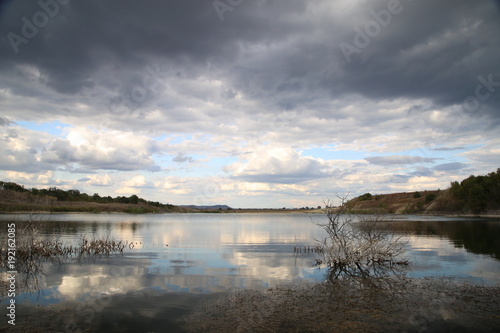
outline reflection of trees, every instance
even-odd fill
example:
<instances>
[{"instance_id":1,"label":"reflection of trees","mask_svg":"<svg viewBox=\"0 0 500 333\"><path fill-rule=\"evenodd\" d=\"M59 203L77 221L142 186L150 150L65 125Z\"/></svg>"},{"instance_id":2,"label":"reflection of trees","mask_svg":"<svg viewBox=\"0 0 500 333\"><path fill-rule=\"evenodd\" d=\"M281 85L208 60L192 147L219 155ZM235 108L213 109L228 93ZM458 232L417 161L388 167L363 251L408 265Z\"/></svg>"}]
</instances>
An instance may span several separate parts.
<instances>
[{"instance_id":1,"label":"reflection of trees","mask_svg":"<svg viewBox=\"0 0 500 333\"><path fill-rule=\"evenodd\" d=\"M392 233L379 227L382 222L382 216L374 216L356 221L349 215L345 215L345 196L341 201L341 205L335 208L326 202L327 223L318 223L326 231L328 236L320 241L324 261L329 270L327 276L330 281L347 278L376 278L404 274L408 261L401 257L404 252L404 242ZM317 260L317 264L322 264L323 260Z\"/></svg>"},{"instance_id":2,"label":"reflection of trees","mask_svg":"<svg viewBox=\"0 0 500 333\"><path fill-rule=\"evenodd\" d=\"M472 221L468 222L461 222L457 223L455 228L449 225L442 223L439 224L440 229L442 229L444 234L448 236L453 242L457 246L463 247L471 252L479 254L488 254L500 260L500 225L497 223L491 223L480 221Z\"/></svg>"},{"instance_id":3,"label":"reflection of trees","mask_svg":"<svg viewBox=\"0 0 500 333\"><path fill-rule=\"evenodd\" d=\"M456 247L463 247L468 251L477 254L486 254L500 260L500 227L500 223L496 221L478 220L473 221L402 221L392 224L385 224L378 226L389 231L401 234L429 235L444 236L451 240Z\"/></svg>"}]
</instances>

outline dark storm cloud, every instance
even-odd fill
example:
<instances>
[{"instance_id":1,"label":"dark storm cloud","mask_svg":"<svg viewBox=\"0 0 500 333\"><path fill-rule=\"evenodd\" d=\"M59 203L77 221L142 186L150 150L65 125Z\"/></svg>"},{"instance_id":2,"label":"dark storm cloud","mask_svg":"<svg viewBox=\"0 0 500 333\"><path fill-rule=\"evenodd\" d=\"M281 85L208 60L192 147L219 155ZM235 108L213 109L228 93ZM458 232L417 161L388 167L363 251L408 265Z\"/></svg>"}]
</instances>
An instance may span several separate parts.
<instances>
[{"instance_id":1,"label":"dark storm cloud","mask_svg":"<svg viewBox=\"0 0 500 333\"><path fill-rule=\"evenodd\" d=\"M35 81L63 95L78 95L84 92L114 91L118 96L140 84L147 67L161 62L172 74L171 80L175 83L175 75L194 77L205 74L213 76L221 75L232 85L222 89L221 97L231 100L240 93L260 102L260 109L268 111L294 110L317 100L360 94L373 99L414 98L429 99L438 106L462 105L467 96L480 103L472 110L497 118L500 101L500 74L497 63L500 52L500 17L494 1L443 0L438 2L429 0L399 2L398 13L391 15L390 22L376 30L363 45L356 45L357 31L365 31L370 22L377 24L373 11L378 15L396 0L378 0L369 2L319 1L314 2L281 0L269 1L247 1L225 13L222 22L211 1L69 1L43 0L39 2L11 2L3 7L1 24L0 70L4 73L4 86L21 95L31 96L37 93L18 71L17 65L35 66L41 72ZM358 48L357 52L347 59L339 46L343 42ZM27 38L23 26L38 21L41 26ZM14 33L28 40L14 47L8 33ZM324 117L335 116L335 110L327 109L316 111ZM55 15L46 14L47 22L43 22L44 7L52 10ZM417 112L423 108L418 105L408 110Z\"/></svg>"},{"instance_id":2,"label":"dark storm cloud","mask_svg":"<svg viewBox=\"0 0 500 333\"><path fill-rule=\"evenodd\" d=\"M404 96L433 98L436 103L447 104L462 103L465 97L474 92L478 75L499 75L498 68L494 65L500 45L495 37L500 30L498 11L492 11L493 3L489 1L476 2L447 0L438 2L424 1L413 2L401 1L400 13L392 16L391 22L366 42L359 55L353 56L351 62L342 66L346 74L343 79L349 87L365 95L376 97ZM362 19L359 28L366 32L366 23L376 20L366 7L365 26ZM388 1L376 1L372 3L376 13L383 10ZM353 44L357 33L350 31L351 38L344 41Z\"/></svg>"},{"instance_id":3,"label":"dark storm cloud","mask_svg":"<svg viewBox=\"0 0 500 333\"><path fill-rule=\"evenodd\" d=\"M271 41L293 31L292 21L273 30L269 15L252 17L258 13L258 9L250 9L247 16L243 7L239 8L237 24L228 20L222 24L219 20L211 1L167 1L163 2L153 1L73 1L62 5L58 1L42 0L43 3L49 2L58 6L57 14L52 17L30 37L26 43L13 43L7 38L2 38L2 46L0 55L4 60L4 68L8 68L13 64L34 64L47 75L46 84L63 93L75 93L86 87L91 87L97 84L93 79L93 74L104 66L113 65L116 71L130 71L144 66L159 58L170 61L174 64L178 61L191 66L195 65L206 66L208 62L220 65L230 64L238 52L238 42ZM37 2L15 2L9 6L0 27L4 37L11 33L24 37L23 30L26 20L33 24L36 14L44 10ZM292 2L287 2L287 8L278 8L285 14L297 6ZM265 13L270 8L264 7L261 12Z\"/></svg>"},{"instance_id":4,"label":"dark storm cloud","mask_svg":"<svg viewBox=\"0 0 500 333\"><path fill-rule=\"evenodd\" d=\"M491 1L476 2L464 1L438 1L401 2L402 11L397 15L393 15L391 22L373 37L369 38L369 43L347 62L339 46L343 42L354 44L357 34L356 29L364 29L367 23L376 21L370 13L372 9L378 12L385 10L389 1L371 1L369 5L359 5L345 13L346 20L334 14L325 20L318 19L314 24L302 26L304 34L297 34L287 40L280 49L271 47L263 52L257 66L251 68L247 66L235 73L242 90L255 96L264 96L277 99L275 104L286 110L322 97L326 91L333 98L355 93L375 99L411 98L427 98L439 106L462 105L467 96L475 97L477 87L484 81L490 81L490 87L480 88L480 92L488 96L480 100L480 105L474 110L496 115L493 107L500 104L500 73L495 63L500 50L500 43L496 35L500 34L499 13L491 10L493 5ZM328 17L327 10L323 15Z\"/></svg>"}]
</instances>

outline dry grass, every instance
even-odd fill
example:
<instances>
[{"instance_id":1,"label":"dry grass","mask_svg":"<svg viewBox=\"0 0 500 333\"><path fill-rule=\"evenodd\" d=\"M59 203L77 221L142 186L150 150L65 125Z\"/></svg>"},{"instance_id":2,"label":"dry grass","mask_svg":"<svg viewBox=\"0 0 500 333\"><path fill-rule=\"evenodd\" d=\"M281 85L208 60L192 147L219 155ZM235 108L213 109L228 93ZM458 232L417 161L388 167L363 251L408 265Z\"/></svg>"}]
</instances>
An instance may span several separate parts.
<instances>
[{"instance_id":1,"label":"dry grass","mask_svg":"<svg viewBox=\"0 0 500 333\"><path fill-rule=\"evenodd\" d=\"M43 224L47 223L42 220L36 215L30 215L29 221L25 222L16 222L16 230L15 239L16 243L15 258L15 269L18 274L17 292L26 291L35 291L39 289L38 281L41 275L44 274L43 267L46 262L58 263L62 264L66 261L96 258L103 256L108 256L115 253L122 254L124 250L129 244L127 241L119 241L109 238L109 236L101 237L83 235L80 239L78 244L72 245L63 244L57 234L47 235L41 234L40 230L44 229ZM5 243L0 248L0 272L5 272L11 270L7 268L9 252ZM2 288L0 292L0 296L4 296L7 289Z\"/></svg>"}]
</instances>

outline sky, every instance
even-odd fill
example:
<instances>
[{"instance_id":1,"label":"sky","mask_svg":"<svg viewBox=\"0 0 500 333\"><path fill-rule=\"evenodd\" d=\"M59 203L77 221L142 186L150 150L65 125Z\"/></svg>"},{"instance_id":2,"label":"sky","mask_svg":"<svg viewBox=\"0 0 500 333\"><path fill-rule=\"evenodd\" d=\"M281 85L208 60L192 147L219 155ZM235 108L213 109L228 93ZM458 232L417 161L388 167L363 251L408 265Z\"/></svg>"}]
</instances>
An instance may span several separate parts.
<instances>
[{"instance_id":1,"label":"sky","mask_svg":"<svg viewBox=\"0 0 500 333\"><path fill-rule=\"evenodd\" d=\"M500 164L500 1L472 0L319 0L111 1L43 0L39 1L0 1L0 179L38 188L76 189L91 194L126 196L136 194L149 200L180 205L226 204L234 208L315 207L339 196L442 189L473 174L478 175L496 171Z\"/></svg>"}]
</instances>

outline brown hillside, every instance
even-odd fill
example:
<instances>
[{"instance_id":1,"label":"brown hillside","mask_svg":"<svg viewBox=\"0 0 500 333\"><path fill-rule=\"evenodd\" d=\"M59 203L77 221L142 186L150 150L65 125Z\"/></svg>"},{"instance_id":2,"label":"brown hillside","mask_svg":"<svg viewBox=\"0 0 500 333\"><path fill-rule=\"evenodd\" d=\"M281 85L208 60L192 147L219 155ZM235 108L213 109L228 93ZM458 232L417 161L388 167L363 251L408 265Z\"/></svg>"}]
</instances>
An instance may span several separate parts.
<instances>
[{"instance_id":1,"label":"brown hillside","mask_svg":"<svg viewBox=\"0 0 500 333\"><path fill-rule=\"evenodd\" d=\"M409 192L386 194L372 195L368 193L348 201L347 206L348 210L354 213L388 213L403 214L422 213L432 209L436 200L442 196L445 191L435 190L431 191Z\"/></svg>"}]
</instances>

